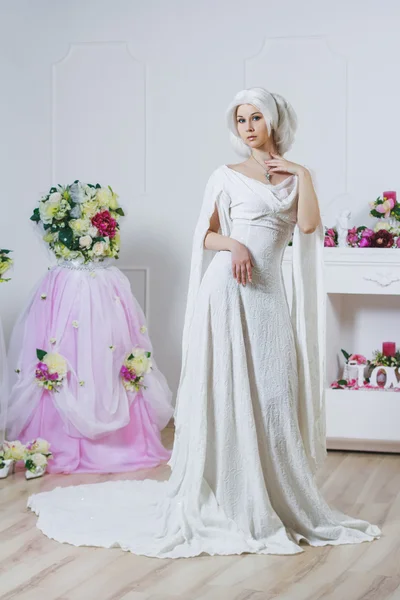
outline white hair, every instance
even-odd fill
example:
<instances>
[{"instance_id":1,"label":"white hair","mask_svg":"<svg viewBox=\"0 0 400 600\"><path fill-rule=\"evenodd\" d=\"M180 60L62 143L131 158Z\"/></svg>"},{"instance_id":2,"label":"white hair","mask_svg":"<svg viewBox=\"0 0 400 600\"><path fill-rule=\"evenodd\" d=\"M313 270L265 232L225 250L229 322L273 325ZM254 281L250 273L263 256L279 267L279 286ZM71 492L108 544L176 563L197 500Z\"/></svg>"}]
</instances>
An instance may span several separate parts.
<instances>
[{"instance_id":1,"label":"white hair","mask_svg":"<svg viewBox=\"0 0 400 600\"><path fill-rule=\"evenodd\" d=\"M269 135L274 131L274 138L277 148L279 154L282 155L292 148L297 128L297 117L293 108L281 95L269 92L263 88L257 87L245 89L237 93L227 110L226 115L229 131L230 129L230 139L235 151L244 156L250 156L251 150L240 137L237 128L236 112L239 105L250 104L256 107L263 115L266 122Z\"/></svg>"}]
</instances>

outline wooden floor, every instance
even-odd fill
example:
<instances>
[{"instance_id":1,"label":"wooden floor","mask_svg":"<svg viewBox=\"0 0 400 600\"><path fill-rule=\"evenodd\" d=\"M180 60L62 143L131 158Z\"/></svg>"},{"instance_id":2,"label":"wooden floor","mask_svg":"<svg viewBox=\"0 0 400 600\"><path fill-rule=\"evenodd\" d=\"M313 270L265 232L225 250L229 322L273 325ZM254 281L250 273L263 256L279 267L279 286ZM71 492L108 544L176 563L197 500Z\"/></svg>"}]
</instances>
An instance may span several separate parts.
<instances>
[{"instance_id":1,"label":"wooden floor","mask_svg":"<svg viewBox=\"0 0 400 600\"><path fill-rule=\"evenodd\" d=\"M76 548L49 540L35 527L36 517L25 508L28 495L58 486L118 479L121 475L104 475L46 476L39 480L26 481L21 471L0 482L0 600L273 600L400 600L400 455L357 453L331 451L319 479L323 494L331 505L353 516L358 516L380 526L384 536L371 543L315 548L304 546L305 552L293 556L251 555L220 557L203 557L174 560L139 557L118 549ZM142 478L148 474L156 478L166 478L169 468L161 467L152 471L129 474L123 478ZM173 431L166 429L163 440L171 447Z\"/></svg>"}]
</instances>

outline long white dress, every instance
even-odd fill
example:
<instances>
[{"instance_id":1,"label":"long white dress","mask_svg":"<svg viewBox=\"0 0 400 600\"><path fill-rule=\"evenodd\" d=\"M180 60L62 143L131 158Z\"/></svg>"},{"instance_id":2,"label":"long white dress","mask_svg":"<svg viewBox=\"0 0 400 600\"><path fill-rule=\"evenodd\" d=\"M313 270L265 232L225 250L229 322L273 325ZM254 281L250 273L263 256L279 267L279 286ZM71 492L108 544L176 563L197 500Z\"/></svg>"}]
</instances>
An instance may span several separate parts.
<instances>
[{"instance_id":1,"label":"long white dress","mask_svg":"<svg viewBox=\"0 0 400 600\"><path fill-rule=\"evenodd\" d=\"M27 504L39 516L37 526L50 538L79 546L119 547L137 554L166 558L191 557L202 553L224 555L248 552L266 554L295 554L303 551L300 541L316 546L359 543L380 537L381 529L363 520L352 518L328 506L316 485L315 472L325 456L321 363L321 321L319 257L322 251L322 227L313 235L301 234L296 226L298 180L294 175L274 186L250 178L222 165L209 178L195 235L183 343L183 362L176 414L176 438L171 461L172 472L169 481L123 481L63 488L31 496ZM203 239L215 205L219 212L222 232L242 242L249 248L254 260L253 283L241 287L232 277L230 252L212 253L212 261L207 265L210 252L203 249ZM283 254L294 229L294 310L291 321L285 293L281 268Z\"/></svg>"}]
</instances>

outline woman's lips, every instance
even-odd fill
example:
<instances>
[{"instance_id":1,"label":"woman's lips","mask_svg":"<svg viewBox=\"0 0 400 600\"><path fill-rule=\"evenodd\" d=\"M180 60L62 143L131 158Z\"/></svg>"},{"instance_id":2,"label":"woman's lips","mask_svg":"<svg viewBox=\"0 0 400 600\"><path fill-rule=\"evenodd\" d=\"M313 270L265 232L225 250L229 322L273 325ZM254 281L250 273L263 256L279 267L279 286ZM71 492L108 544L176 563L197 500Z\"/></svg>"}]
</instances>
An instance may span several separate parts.
<instances>
[{"instance_id":1,"label":"woman's lips","mask_svg":"<svg viewBox=\"0 0 400 600\"><path fill-rule=\"evenodd\" d=\"M247 139L250 141L254 140L254 138L255 140L257 136L249 136Z\"/></svg>"}]
</instances>

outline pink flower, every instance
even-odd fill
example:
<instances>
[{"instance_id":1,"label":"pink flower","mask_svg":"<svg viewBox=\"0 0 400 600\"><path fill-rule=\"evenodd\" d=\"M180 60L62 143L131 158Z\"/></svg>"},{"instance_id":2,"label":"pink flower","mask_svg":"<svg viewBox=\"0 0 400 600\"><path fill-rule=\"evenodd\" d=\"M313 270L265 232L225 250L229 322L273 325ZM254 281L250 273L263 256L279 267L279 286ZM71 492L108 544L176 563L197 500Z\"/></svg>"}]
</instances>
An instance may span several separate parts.
<instances>
[{"instance_id":1,"label":"pink flower","mask_svg":"<svg viewBox=\"0 0 400 600\"><path fill-rule=\"evenodd\" d=\"M335 247L335 242L333 238L327 235L326 234L324 241L324 246L327 247Z\"/></svg>"},{"instance_id":2,"label":"pink flower","mask_svg":"<svg viewBox=\"0 0 400 600\"><path fill-rule=\"evenodd\" d=\"M91 220L92 225L98 229L100 236L108 237L111 239L115 237L116 233L117 222L111 215L109 211L103 211L96 214Z\"/></svg>"},{"instance_id":3,"label":"pink flower","mask_svg":"<svg viewBox=\"0 0 400 600\"><path fill-rule=\"evenodd\" d=\"M358 244L358 236L356 228L356 226L348 231L347 240L348 244L351 246L357 246Z\"/></svg>"},{"instance_id":4,"label":"pink flower","mask_svg":"<svg viewBox=\"0 0 400 600\"><path fill-rule=\"evenodd\" d=\"M331 237L334 238L335 236L335 232L333 228L331 228L326 230L326 235Z\"/></svg>"},{"instance_id":5,"label":"pink flower","mask_svg":"<svg viewBox=\"0 0 400 600\"><path fill-rule=\"evenodd\" d=\"M331 388L336 389L340 388L341 387L337 382L333 382L331 385Z\"/></svg>"},{"instance_id":6,"label":"pink flower","mask_svg":"<svg viewBox=\"0 0 400 600\"><path fill-rule=\"evenodd\" d=\"M349 361L356 361L358 365L366 364L367 362L367 358L360 354L353 354L349 357Z\"/></svg>"},{"instance_id":7,"label":"pink flower","mask_svg":"<svg viewBox=\"0 0 400 600\"><path fill-rule=\"evenodd\" d=\"M400 237L398 237L396 241L396 245L399 249L400 247Z\"/></svg>"},{"instance_id":8,"label":"pink flower","mask_svg":"<svg viewBox=\"0 0 400 600\"><path fill-rule=\"evenodd\" d=\"M359 247L363 248L372 246L371 245L371 239L368 237L362 237L359 243Z\"/></svg>"},{"instance_id":9,"label":"pink flower","mask_svg":"<svg viewBox=\"0 0 400 600\"><path fill-rule=\"evenodd\" d=\"M364 238L369 238L373 236L374 235L374 231L370 229L366 228L366 229L362 231L361 236Z\"/></svg>"},{"instance_id":10,"label":"pink flower","mask_svg":"<svg viewBox=\"0 0 400 600\"><path fill-rule=\"evenodd\" d=\"M384 214L385 218L386 218L390 217L390 213L393 208L394 208L395 202L392 198L385 200L383 203L376 206L376 211L380 213L380 214Z\"/></svg>"}]
</instances>

